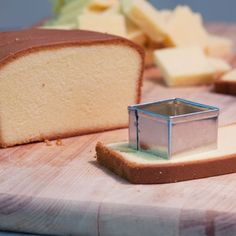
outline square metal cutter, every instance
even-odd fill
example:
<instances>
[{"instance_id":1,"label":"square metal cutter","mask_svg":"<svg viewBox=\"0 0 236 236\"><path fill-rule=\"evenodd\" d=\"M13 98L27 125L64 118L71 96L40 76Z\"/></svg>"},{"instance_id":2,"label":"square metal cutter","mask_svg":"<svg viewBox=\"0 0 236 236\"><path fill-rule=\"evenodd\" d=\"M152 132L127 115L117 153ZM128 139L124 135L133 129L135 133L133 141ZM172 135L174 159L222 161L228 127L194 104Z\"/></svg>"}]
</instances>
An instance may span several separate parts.
<instances>
[{"instance_id":1,"label":"square metal cutter","mask_svg":"<svg viewBox=\"0 0 236 236\"><path fill-rule=\"evenodd\" d=\"M129 143L132 148L145 151L150 152L162 158L169 159L194 153L208 151L217 148L218 122L219 109L218 108L185 100L178 98L149 103L134 105L128 107L129 113Z\"/></svg>"}]
</instances>

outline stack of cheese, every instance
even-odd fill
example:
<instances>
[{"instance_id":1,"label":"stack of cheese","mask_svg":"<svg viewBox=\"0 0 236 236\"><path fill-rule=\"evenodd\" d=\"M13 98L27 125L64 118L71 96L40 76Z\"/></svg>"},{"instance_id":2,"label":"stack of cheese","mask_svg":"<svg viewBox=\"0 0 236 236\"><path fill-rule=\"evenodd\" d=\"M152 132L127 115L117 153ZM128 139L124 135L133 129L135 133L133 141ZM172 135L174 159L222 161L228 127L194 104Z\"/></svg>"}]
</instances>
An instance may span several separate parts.
<instances>
[{"instance_id":1,"label":"stack of cheese","mask_svg":"<svg viewBox=\"0 0 236 236\"><path fill-rule=\"evenodd\" d=\"M178 6L173 10L158 10L146 0L85 0L70 0L58 1L54 0L57 11L55 18L45 23L44 27L49 28L72 29L83 29L108 33L125 37L144 47L146 51L146 65L150 65L156 63L160 68L167 85L171 86L186 85L194 85L208 83L212 83L216 77L228 71L231 68L227 61L232 55L233 44L231 40L223 37L209 34L204 27L202 18L199 13L195 13L187 6Z\"/></svg>"}]
</instances>

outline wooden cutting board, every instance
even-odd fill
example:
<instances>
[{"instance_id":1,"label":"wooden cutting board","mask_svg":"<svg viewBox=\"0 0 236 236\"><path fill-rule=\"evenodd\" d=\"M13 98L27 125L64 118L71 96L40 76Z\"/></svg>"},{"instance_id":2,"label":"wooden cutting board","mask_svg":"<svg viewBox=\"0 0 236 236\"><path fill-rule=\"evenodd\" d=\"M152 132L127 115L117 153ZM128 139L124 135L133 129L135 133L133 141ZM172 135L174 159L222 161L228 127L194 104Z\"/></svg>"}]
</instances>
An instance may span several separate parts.
<instances>
[{"instance_id":1,"label":"wooden cutting board","mask_svg":"<svg viewBox=\"0 0 236 236\"><path fill-rule=\"evenodd\" d=\"M65 139L63 141L63 146L58 146L52 141L52 146L48 146L44 143L37 143L0 150L0 230L6 230L59 235L97 235L101 236L112 235L229 235L236 235L236 228L235 224L236 216L236 174L171 184L159 185L132 185L103 168L98 166L94 158L95 152L94 148L97 141L112 142L127 140L127 129L118 130ZM236 97L220 95L210 92L211 87L186 88L167 89L158 77L157 69L150 69L146 71L143 89L143 101L150 101L174 97L180 97L220 107L221 109L220 124L224 125L236 122ZM236 35L236 26L214 25L209 30L231 37Z\"/></svg>"}]
</instances>

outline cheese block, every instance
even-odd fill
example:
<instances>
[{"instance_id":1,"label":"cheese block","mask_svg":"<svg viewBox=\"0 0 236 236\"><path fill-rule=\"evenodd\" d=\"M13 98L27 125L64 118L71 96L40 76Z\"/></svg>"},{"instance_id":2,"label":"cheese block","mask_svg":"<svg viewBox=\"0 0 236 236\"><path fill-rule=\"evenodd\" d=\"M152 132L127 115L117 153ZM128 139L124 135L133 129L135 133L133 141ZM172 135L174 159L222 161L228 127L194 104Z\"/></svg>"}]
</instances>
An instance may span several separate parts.
<instances>
[{"instance_id":1,"label":"cheese block","mask_svg":"<svg viewBox=\"0 0 236 236\"><path fill-rule=\"evenodd\" d=\"M234 45L232 40L228 38L220 36L213 35L209 35L208 38L208 42L206 48L206 52L209 56L213 57L217 57L222 58L228 60L230 60L233 54L233 45Z\"/></svg>"},{"instance_id":2,"label":"cheese block","mask_svg":"<svg viewBox=\"0 0 236 236\"><path fill-rule=\"evenodd\" d=\"M24 31L0 33L0 146L4 147L36 141L54 139L124 127L128 125L127 105L137 103L140 99L141 80L143 71L143 50L135 44L126 39L106 34L75 30L76 31L46 30L33 29Z\"/></svg>"},{"instance_id":3,"label":"cheese block","mask_svg":"<svg viewBox=\"0 0 236 236\"><path fill-rule=\"evenodd\" d=\"M216 81L215 81L214 85L215 89L215 92L221 93L223 94L236 95L236 69L234 69L224 75L222 78Z\"/></svg>"},{"instance_id":4,"label":"cheese block","mask_svg":"<svg viewBox=\"0 0 236 236\"><path fill-rule=\"evenodd\" d=\"M108 33L125 37L127 34L126 29L125 20L124 16L116 14L117 15L113 15L105 14L107 15L91 14L83 14L78 17L78 21L79 29L86 30L90 30L104 33Z\"/></svg>"},{"instance_id":5,"label":"cheese block","mask_svg":"<svg viewBox=\"0 0 236 236\"><path fill-rule=\"evenodd\" d=\"M215 77L219 77L226 73L226 72L230 71L232 67L231 66L231 65L224 60L219 58L209 57L208 56L208 61L214 69L215 71Z\"/></svg>"},{"instance_id":6,"label":"cheese block","mask_svg":"<svg viewBox=\"0 0 236 236\"><path fill-rule=\"evenodd\" d=\"M171 183L188 180L214 176L236 172L236 151L235 147L236 131L236 125L228 126L219 128L218 148L212 151L193 154L183 157L170 160L163 159L150 153L143 152L130 148L127 142L108 144L107 145L100 142L96 144L96 156L98 163L104 166L123 178L127 179L129 182L137 184L150 184Z\"/></svg>"},{"instance_id":7,"label":"cheese block","mask_svg":"<svg viewBox=\"0 0 236 236\"><path fill-rule=\"evenodd\" d=\"M167 29L167 37L166 42L167 46L177 46L182 47L195 46L199 46L205 48L208 42L208 34L206 30L204 29L201 16L199 14L193 13L191 9L187 6L178 6L172 13L169 17L168 19L167 26L166 31Z\"/></svg>"},{"instance_id":8,"label":"cheese block","mask_svg":"<svg viewBox=\"0 0 236 236\"><path fill-rule=\"evenodd\" d=\"M208 84L213 82L215 71L214 67L210 64L202 49L198 47L187 47L183 48L173 48L157 50L155 52L155 60L167 85L170 86L188 86L193 85Z\"/></svg>"},{"instance_id":9,"label":"cheese block","mask_svg":"<svg viewBox=\"0 0 236 236\"><path fill-rule=\"evenodd\" d=\"M166 36L166 28L165 22L166 16L159 14L155 7L151 5L148 1L142 0L123 0L121 1L122 5L122 8L127 17L140 27L142 31L146 33L153 41L157 41L158 42L163 40Z\"/></svg>"}]
</instances>

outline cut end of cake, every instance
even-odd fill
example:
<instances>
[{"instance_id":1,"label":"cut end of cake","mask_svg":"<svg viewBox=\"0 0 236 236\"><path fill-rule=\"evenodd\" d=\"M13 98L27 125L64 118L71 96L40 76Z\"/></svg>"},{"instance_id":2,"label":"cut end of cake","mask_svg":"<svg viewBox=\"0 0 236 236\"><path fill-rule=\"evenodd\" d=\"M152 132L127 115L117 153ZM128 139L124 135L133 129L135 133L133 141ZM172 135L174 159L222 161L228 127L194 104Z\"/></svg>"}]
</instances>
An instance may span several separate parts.
<instances>
[{"instance_id":1,"label":"cut end of cake","mask_svg":"<svg viewBox=\"0 0 236 236\"><path fill-rule=\"evenodd\" d=\"M139 102L144 60L142 49L128 40L119 37L86 31L30 30L12 33L0 33L1 42L0 67L0 86L1 90L0 99L0 145L5 147L25 143L47 139L54 139L126 127L128 123L127 105Z\"/></svg>"}]
</instances>

